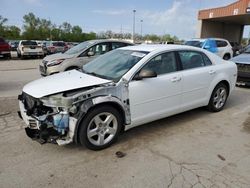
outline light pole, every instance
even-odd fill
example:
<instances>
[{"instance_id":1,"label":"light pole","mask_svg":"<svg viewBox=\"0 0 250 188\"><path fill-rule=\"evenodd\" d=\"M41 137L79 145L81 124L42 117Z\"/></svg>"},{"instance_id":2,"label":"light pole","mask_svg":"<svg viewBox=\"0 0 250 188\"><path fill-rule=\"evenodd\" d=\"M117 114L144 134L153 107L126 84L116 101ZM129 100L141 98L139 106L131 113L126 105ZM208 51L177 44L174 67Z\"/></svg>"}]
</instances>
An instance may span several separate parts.
<instances>
[{"instance_id":1,"label":"light pole","mask_svg":"<svg viewBox=\"0 0 250 188\"><path fill-rule=\"evenodd\" d=\"M141 24L141 41L143 39L142 30L142 28L143 20L140 20Z\"/></svg>"},{"instance_id":2,"label":"light pole","mask_svg":"<svg viewBox=\"0 0 250 188\"><path fill-rule=\"evenodd\" d=\"M132 38L134 44L135 41L135 16L136 10L133 10L133 35Z\"/></svg>"}]
</instances>

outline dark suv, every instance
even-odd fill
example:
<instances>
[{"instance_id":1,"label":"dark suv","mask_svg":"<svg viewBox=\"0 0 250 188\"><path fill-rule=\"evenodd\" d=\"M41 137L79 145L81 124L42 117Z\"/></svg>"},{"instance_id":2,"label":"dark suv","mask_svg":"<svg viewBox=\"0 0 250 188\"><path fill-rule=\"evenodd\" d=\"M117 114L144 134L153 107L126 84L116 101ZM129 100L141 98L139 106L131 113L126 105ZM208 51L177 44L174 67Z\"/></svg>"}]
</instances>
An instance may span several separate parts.
<instances>
[{"instance_id":1,"label":"dark suv","mask_svg":"<svg viewBox=\"0 0 250 188\"><path fill-rule=\"evenodd\" d=\"M9 44L2 38L0 36L0 57L9 58L11 57L11 48Z\"/></svg>"},{"instance_id":2,"label":"dark suv","mask_svg":"<svg viewBox=\"0 0 250 188\"><path fill-rule=\"evenodd\" d=\"M238 68L238 72L237 85L243 85L250 86L250 45L249 45L241 52L243 53L231 59L231 61L235 62L236 63Z\"/></svg>"}]
</instances>

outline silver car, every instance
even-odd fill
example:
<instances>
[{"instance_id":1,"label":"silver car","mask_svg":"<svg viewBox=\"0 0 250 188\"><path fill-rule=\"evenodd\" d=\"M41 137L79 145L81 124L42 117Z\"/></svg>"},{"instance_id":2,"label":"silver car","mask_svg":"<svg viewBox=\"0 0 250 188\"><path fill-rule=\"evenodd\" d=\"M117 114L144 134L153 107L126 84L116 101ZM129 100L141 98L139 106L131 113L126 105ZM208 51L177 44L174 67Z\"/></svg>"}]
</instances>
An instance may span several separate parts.
<instances>
[{"instance_id":1,"label":"silver car","mask_svg":"<svg viewBox=\"0 0 250 188\"><path fill-rule=\"evenodd\" d=\"M231 61L235 62L237 64L238 70L237 85L241 86L250 86L250 45L249 45L241 52L243 53L231 59Z\"/></svg>"},{"instance_id":2,"label":"silver car","mask_svg":"<svg viewBox=\"0 0 250 188\"><path fill-rule=\"evenodd\" d=\"M62 72L74 69L81 69L82 66L100 55L104 54L109 51L113 50L117 48L133 45L134 44L124 41L102 39L104 40L92 40L83 42L71 48L63 53L59 53L47 56L46 56L40 64L39 67L40 72L42 76L46 76L61 72Z\"/></svg>"}]
</instances>

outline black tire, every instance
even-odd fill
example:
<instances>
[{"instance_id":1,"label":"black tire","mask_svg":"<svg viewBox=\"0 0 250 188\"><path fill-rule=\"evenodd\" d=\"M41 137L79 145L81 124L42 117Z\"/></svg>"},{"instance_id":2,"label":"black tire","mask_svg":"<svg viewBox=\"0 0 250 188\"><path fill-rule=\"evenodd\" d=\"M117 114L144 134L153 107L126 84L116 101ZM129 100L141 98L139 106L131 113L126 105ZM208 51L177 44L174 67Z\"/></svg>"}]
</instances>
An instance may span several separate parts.
<instances>
[{"instance_id":1,"label":"black tire","mask_svg":"<svg viewBox=\"0 0 250 188\"><path fill-rule=\"evenodd\" d=\"M81 145L85 145L88 149L95 150L99 150L104 149L108 147L118 140L117 139L121 131L122 125L122 118L119 112L113 107L108 105L104 105L102 106L98 106L95 108L89 111L83 119L80 125L80 128L78 133L79 139ZM91 127L94 123L95 125L94 121L95 117L99 115L104 113L108 113L111 114L115 117L117 121L115 121L117 124L117 128L115 133L111 140L110 140L106 143L102 145L97 145L92 143L90 139L88 137L87 132L90 126ZM95 136L98 137L97 141L98 141L100 132ZM105 138L108 139L108 136Z\"/></svg>"},{"instance_id":2,"label":"black tire","mask_svg":"<svg viewBox=\"0 0 250 188\"><path fill-rule=\"evenodd\" d=\"M223 83L219 83L215 88L213 91L211 96L210 99L209 103L207 107L209 111L213 112L217 112L221 111L224 107L226 103L228 96L229 92L227 86ZM221 91L224 90L225 92L225 98L220 96L221 97L220 99L222 100L221 103L218 101L217 103L216 100L215 99L217 95L219 98L218 93L218 92L221 93L220 91ZM216 104L219 103L221 104L218 105Z\"/></svg>"},{"instance_id":3,"label":"black tire","mask_svg":"<svg viewBox=\"0 0 250 188\"><path fill-rule=\"evenodd\" d=\"M80 67L74 67L76 66L72 67L68 67L65 71L76 70L80 69L78 68Z\"/></svg>"},{"instance_id":4,"label":"black tire","mask_svg":"<svg viewBox=\"0 0 250 188\"><path fill-rule=\"evenodd\" d=\"M225 54L223 57L224 60L229 60L231 58L230 54Z\"/></svg>"},{"instance_id":5,"label":"black tire","mask_svg":"<svg viewBox=\"0 0 250 188\"><path fill-rule=\"evenodd\" d=\"M11 54L5 54L4 57L6 59L11 59Z\"/></svg>"}]
</instances>

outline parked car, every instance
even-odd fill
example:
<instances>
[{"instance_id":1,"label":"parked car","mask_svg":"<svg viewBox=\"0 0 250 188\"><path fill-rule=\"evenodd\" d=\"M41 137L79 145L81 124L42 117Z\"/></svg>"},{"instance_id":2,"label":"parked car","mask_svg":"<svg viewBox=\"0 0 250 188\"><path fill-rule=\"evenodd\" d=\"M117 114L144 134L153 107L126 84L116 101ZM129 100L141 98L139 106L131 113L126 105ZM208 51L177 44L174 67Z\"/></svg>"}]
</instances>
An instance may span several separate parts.
<instances>
[{"instance_id":1,"label":"parked car","mask_svg":"<svg viewBox=\"0 0 250 188\"><path fill-rule=\"evenodd\" d=\"M61 41L49 41L45 42L45 44L46 54L53 54L57 53L64 52L69 49L68 48L68 47L65 42Z\"/></svg>"},{"instance_id":2,"label":"parked car","mask_svg":"<svg viewBox=\"0 0 250 188\"><path fill-rule=\"evenodd\" d=\"M39 46L36 41L26 40L21 40L19 43L17 50L18 57L24 58L25 57L42 57L44 56L44 52L43 51L42 46Z\"/></svg>"},{"instance_id":3,"label":"parked car","mask_svg":"<svg viewBox=\"0 0 250 188\"><path fill-rule=\"evenodd\" d=\"M121 131L169 116L206 105L210 111L215 112L221 111L226 103L228 97L234 88L237 76L237 68L234 62L224 60L209 52L201 49L182 45L139 45L126 47L114 50L84 65L82 71L77 70L73 70L54 75L31 82L24 87L22 94L18 96L20 107L20 115L27 124L26 131L27 135L36 140L43 143L48 142L55 142L61 145L76 142L86 146L90 149L97 150L105 148L114 143Z\"/></svg>"},{"instance_id":4,"label":"parked car","mask_svg":"<svg viewBox=\"0 0 250 188\"><path fill-rule=\"evenodd\" d=\"M215 38L206 38L204 39L193 39L185 42L184 44L187 45L202 48L207 50L211 52L216 54L225 60L228 60L233 57L233 52L231 44L226 40L225 39Z\"/></svg>"},{"instance_id":5,"label":"parked car","mask_svg":"<svg viewBox=\"0 0 250 188\"><path fill-rule=\"evenodd\" d=\"M239 55L242 49L242 46L237 42L230 42L230 43L232 47L233 53L233 57Z\"/></svg>"},{"instance_id":6,"label":"parked car","mask_svg":"<svg viewBox=\"0 0 250 188\"><path fill-rule=\"evenodd\" d=\"M19 42L17 41L11 41L12 42L9 42L10 47L11 45L11 51L17 51L17 49Z\"/></svg>"},{"instance_id":7,"label":"parked car","mask_svg":"<svg viewBox=\"0 0 250 188\"><path fill-rule=\"evenodd\" d=\"M11 51L10 53L11 49L11 48L9 44L2 38L0 38L0 58L1 56L5 58L10 58L11 56Z\"/></svg>"},{"instance_id":8,"label":"parked car","mask_svg":"<svg viewBox=\"0 0 250 188\"><path fill-rule=\"evenodd\" d=\"M76 69L81 69L82 66L100 55L101 55L111 50L121 47L127 46L132 44L124 41L112 40L91 40L78 44L78 45L71 48L63 53L59 53L47 56L46 56L40 64L40 71L41 75L46 76L57 73L69 70Z\"/></svg>"},{"instance_id":9,"label":"parked car","mask_svg":"<svg viewBox=\"0 0 250 188\"><path fill-rule=\"evenodd\" d=\"M237 85L243 85L250 86L250 45L248 46L247 46L241 54L231 59L231 61L235 62L236 63L238 68L238 72Z\"/></svg>"}]
</instances>

